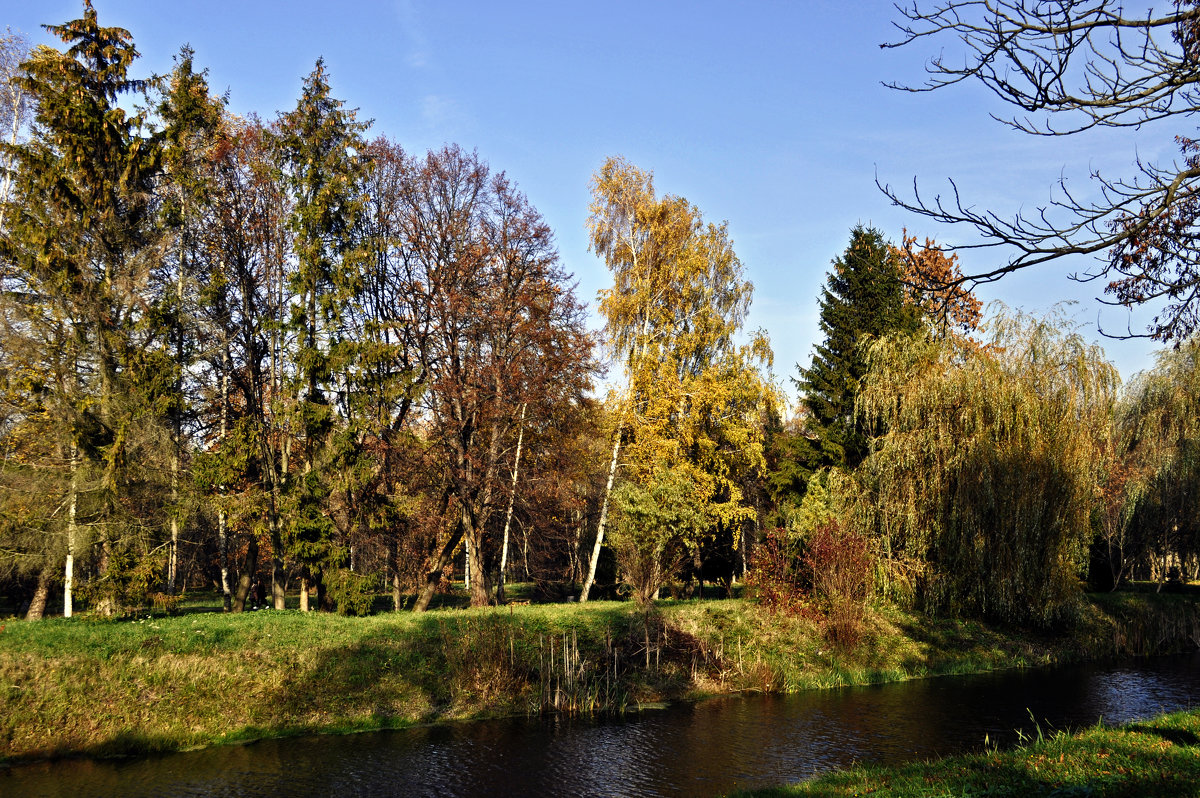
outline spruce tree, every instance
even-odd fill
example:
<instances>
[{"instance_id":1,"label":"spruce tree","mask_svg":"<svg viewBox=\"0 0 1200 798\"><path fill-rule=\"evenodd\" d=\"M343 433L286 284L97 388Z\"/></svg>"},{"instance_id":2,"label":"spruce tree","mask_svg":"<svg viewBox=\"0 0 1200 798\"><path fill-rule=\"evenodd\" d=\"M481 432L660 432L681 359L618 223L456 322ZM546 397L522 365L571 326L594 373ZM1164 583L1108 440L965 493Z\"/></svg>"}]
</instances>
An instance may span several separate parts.
<instances>
[{"instance_id":1,"label":"spruce tree","mask_svg":"<svg viewBox=\"0 0 1200 798\"><path fill-rule=\"evenodd\" d=\"M358 122L355 113L332 96L323 60L319 60L306 80L296 108L279 119L277 143L281 174L293 197L290 225L297 264L289 283L294 296L289 327L295 336L294 381L303 470L299 480L289 487L292 501L291 553L303 566L301 604L307 610L307 579L314 576L320 595L323 591L322 571L340 565L344 554L335 543L335 527L326 506L337 481L355 470L357 437L338 422L353 423L349 396L357 344L345 334L362 290L362 266L367 254L359 226L364 198L362 189L367 169L362 134L370 124Z\"/></svg>"},{"instance_id":2,"label":"spruce tree","mask_svg":"<svg viewBox=\"0 0 1200 798\"><path fill-rule=\"evenodd\" d=\"M807 459L803 465L809 473L826 466L854 468L866 457L868 442L861 425L854 417L854 407L861 380L866 370L865 357L860 345L864 336L875 337L889 333L915 331L920 323L919 310L905 302L902 266L894 249L889 246L878 230L857 225L852 231L849 245L841 257L835 259L820 301L820 327L825 339L816 346L810 367L801 370L796 382L809 415L805 424L809 444L793 447L796 453Z\"/></svg>"},{"instance_id":3,"label":"spruce tree","mask_svg":"<svg viewBox=\"0 0 1200 798\"><path fill-rule=\"evenodd\" d=\"M121 565L134 565L150 541L136 539L147 528L143 519L129 515L153 503L138 493L156 489L149 463L161 417L162 399L173 381L155 354L163 330L146 308L154 304L152 275L157 254L152 196L159 169L159 141L145 132L142 116L119 107L122 96L145 91L145 82L130 78L129 68L138 55L127 30L99 26L91 2L85 2L83 18L47 28L68 46L65 52L39 46L15 80L36 108L27 142L1 145L15 167L12 197L4 209L7 228L0 240L0 258L6 265L7 328L16 337L5 346L19 346L42 376L28 395L27 419L42 412L53 418L58 442L58 457L43 465L63 472L64 485L65 615L71 615L75 556L85 544L84 531L93 530L98 544L97 571L104 581L92 590L99 609L114 609L128 586Z\"/></svg>"}]
</instances>

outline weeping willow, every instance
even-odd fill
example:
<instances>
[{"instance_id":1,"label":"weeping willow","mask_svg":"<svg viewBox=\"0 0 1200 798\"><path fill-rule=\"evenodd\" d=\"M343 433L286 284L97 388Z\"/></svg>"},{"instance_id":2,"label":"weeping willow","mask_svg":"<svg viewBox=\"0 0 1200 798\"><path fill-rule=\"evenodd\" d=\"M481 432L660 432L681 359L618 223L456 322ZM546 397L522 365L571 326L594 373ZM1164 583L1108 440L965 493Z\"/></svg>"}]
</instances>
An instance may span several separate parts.
<instances>
[{"instance_id":1,"label":"weeping willow","mask_svg":"<svg viewBox=\"0 0 1200 798\"><path fill-rule=\"evenodd\" d=\"M1067 619L1080 592L1097 486L1099 433L1107 424L1119 378L1099 347L1087 344L1058 313L1041 319L1001 311L989 324L990 341L938 340L925 336L882 339L873 344L857 410L878 437L859 475L865 488L859 518L878 538L882 556L892 575L907 575L912 600L928 611L1045 626Z\"/></svg>"},{"instance_id":2,"label":"weeping willow","mask_svg":"<svg viewBox=\"0 0 1200 798\"><path fill-rule=\"evenodd\" d=\"M1118 419L1128 442L1128 455L1135 478L1131 493L1132 554L1159 585L1178 567L1187 578L1194 578L1200 569L1200 338L1194 337L1176 348L1161 352L1153 369L1140 375L1130 388Z\"/></svg>"}]
</instances>

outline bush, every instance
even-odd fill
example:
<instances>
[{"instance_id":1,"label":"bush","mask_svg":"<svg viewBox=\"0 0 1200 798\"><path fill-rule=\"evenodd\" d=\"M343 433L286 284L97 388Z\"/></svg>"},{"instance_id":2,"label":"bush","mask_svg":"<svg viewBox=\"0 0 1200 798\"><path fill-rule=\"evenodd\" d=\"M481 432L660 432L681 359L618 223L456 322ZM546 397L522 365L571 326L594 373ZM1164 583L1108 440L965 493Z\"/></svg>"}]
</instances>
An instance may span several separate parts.
<instances>
[{"instance_id":1,"label":"bush","mask_svg":"<svg viewBox=\"0 0 1200 798\"><path fill-rule=\"evenodd\" d=\"M345 569L338 569L327 581L328 596L335 602L338 614L349 616L364 616L369 615L378 588L377 579L373 576L362 575Z\"/></svg>"},{"instance_id":2,"label":"bush","mask_svg":"<svg viewBox=\"0 0 1200 798\"><path fill-rule=\"evenodd\" d=\"M862 624L870 589L874 563L868 538L850 529L844 527L836 520L831 520L817 528L807 544L804 559L805 568L811 578L813 596L818 607L825 617L825 633L831 643L848 647L856 646L861 636Z\"/></svg>"},{"instance_id":3,"label":"bush","mask_svg":"<svg viewBox=\"0 0 1200 798\"><path fill-rule=\"evenodd\" d=\"M776 529L767 533L766 540L754 548L746 580L751 595L757 599L761 605L773 611L793 615L802 613L806 592L794 553L784 530Z\"/></svg>"}]
</instances>

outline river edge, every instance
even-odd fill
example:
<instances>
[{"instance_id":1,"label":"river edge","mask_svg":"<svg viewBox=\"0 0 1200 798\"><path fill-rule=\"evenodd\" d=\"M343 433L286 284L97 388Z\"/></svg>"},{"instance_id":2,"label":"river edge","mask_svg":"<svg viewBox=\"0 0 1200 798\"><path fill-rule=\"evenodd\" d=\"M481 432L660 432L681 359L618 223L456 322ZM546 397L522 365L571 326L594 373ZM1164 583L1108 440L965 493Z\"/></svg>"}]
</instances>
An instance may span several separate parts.
<instances>
[{"instance_id":1,"label":"river edge","mask_svg":"<svg viewBox=\"0 0 1200 798\"><path fill-rule=\"evenodd\" d=\"M1128 654L1145 655L1195 650L1200 643L1200 603L1192 596L1118 594L1089 597L1073 629L1057 634L1036 634L969 621L937 620L882 605L868 611L859 645L850 650L829 645L815 621L773 614L746 600L666 601L645 612L626 602L528 606L345 618L330 614L264 611L237 616L209 613L117 621L85 619L7 622L0 629L0 765L67 757L125 757L300 735L376 731L442 722L555 712L589 714L741 692L788 692L1093 660Z\"/></svg>"},{"instance_id":2,"label":"river edge","mask_svg":"<svg viewBox=\"0 0 1200 798\"><path fill-rule=\"evenodd\" d=\"M856 796L867 794L881 798L915 798L919 796L984 795L1000 798L1045 795L1068 796L1200 796L1200 708L1160 715L1150 719L1111 727L1099 725L1075 734L1057 733L1018 747L895 766L861 766L825 774L793 785L733 793L727 798L778 798Z\"/></svg>"}]
</instances>

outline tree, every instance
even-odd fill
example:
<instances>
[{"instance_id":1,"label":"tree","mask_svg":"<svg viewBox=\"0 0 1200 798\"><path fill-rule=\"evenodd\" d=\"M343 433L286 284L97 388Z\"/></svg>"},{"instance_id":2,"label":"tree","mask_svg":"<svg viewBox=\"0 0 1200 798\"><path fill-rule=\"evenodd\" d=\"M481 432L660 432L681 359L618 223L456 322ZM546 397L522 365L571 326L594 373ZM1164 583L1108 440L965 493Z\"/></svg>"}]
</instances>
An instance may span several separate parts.
<instances>
[{"instance_id":1,"label":"tree","mask_svg":"<svg viewBox=\"0 0 1200 798\"><path fill-rule=\"evenodd\" d=\"M7 28L5 34L0 37L0 136L12 147L18 143L20 132L28 117L30 110L29 95L18 79L21 64L29 57L30 51L28 39L23 33ZM5 215L3 204L8 201L12 182L12 157L6 150L0 157L0 211L0 230L3 230Z\"/></svg>"},{"instance_id":2,"label":"tree","mask_svg":"<svg viewBox=\"0 0 1200 798\"><path fill-rule=\"evenodd\" d=\"M720 527L732 529L753 515L744 501L740 475L763 464L760 412L769 393L757 368L771 363L770 345L760 332L745 345L736 344L754 291L735 252L725 224L704 223L700 210L678 195L656 196L651 174L619 158L609 158L593 178L589 223L592 250L603 257L614 278L614 286L600 293L599 311L605 316L609 347L625 368L626 382L621 394L606 486L594 548L580 600L587 599L604 537L608 503L623 448L625 452L623 477L649 491L664 471L690 482L703 510L705 531Z\"/></svg>"},{"instance_id":3,"label":"tree","mask_svg":"<svg viewBox=\"0 0 1200 798\"><path fill-rule=\"evenodd\" d=\"M284 389L285 372L283 336L286 311L287 198L278 179L267 131L259 121L223 117L209 153L203 227L198 231L199 261L194 264L198 278L196 308L200 359L197 383L205 388L197 407L199 450L195 456L196 481L217 513L218 555L222 589L228 608L243 611L258 567L260 534L270 546L273 598L277 606L283 601L283 478L288 471L291 440L284 423L291 406ZM244 550L236 589L230 584L228 555L242 534Z\"/></svg>"},{"instance_id":4,"label":"tree","mask_svg":"<svg viewBox=\"0 0 1200 798\"><path fill-rule=\"evenodd\" d=\"M1111 412L1118 377L1097 346L1087 344L1057 316L1044 319L1001 316L990 321L990 346L978 347L925 334L887 336L871 345L868 371L860 398L860 411L874 430L885 430L859 472L865 487L864 520L895 579L891 592L911 596L927 610L1048 626L1071 617L1093 532L1093 511L1102 468L1099 435Z\"/></svg>"},{"instance_id":5,"label":"tree","mask_svg":"<svg viewBox=\"0 0 1200 798\"><path fill-rule=\"evenodd\" d=\"M978 327L981 319L982 303L962 285L961 267L956 253L947 254L934 240L927 238L922 246L918 247L916 236L910 236L906 229L902 235L902 246L892 247L902 266L905 302L918 310L942 337L953 335L967 335Z\"/></svg>"},{"instance_id":6,"label":"tree","mask_svg":"<svg viewBox=\"0 0 1200 798\"><path fill-rule=\"evenodd\" d=\"M891 333L905 334L915 331L921 323L918 309L906 300L906 285L900 251L888 244L877 230L859 225L852 230L850 242L842 256L835 260L820 301L820 327L825 339L816 346L811 364L795 381L809 415L806 421L808 431L815 439L815 446L801 447L813 459L805 464L809 474L826 465L852 469L865 458L869 445L866 433L854 410L860 381L867 371L866 356L860 345L864 337L874 338Z\"/></svg>"},{"instance_id":7,"label":"tree","mask_svg":"<svg viewBox=\"0 0 1200 798\"><path fill-rule=\"evenodd\" d=\"M705 516L705 499L700 488L684 471L659 468L643 484L630 480L624 481L614 493L613 500L617 513L611 541L623 570L624 578L631 588L638 603L643 606L651 602L662 585L688 558L699 536L709 524Z\"/></svg>"},{"instance_id":8,"label":"tree","mask_svg":"<svg viewBox=\"0 0 1200 798\"><path fill-rule=\"evenodd\" d=\"M424 456L422 467L435 490L433 504L441 526L432 540L416 610L425 610L452 555L462 542L469 565L471 600L476 607L491 602L490 573L501 557L493 537L512 492L511 471L505 480L505 460L513 456L524 425L544 424L561 413L562 406L580 402L592 374L591 341L583 326L582 309L570 289L569 276L560 265L550 229L538 213L503 174L494 174L477 155L449 147L406 162L395 209L398 275L408 297L396 322L408 324L422 391L416 396L419 444L411 447Z\"/></svg>"},{"instance_id":9,"label":"tree","mask_svg":"<svg viewBox=\"0 0 1200 798\"><path fill-rule=\"evenodd\" d=\"M277 136L281 171L293 196L291 225L296 262L290 287L295 297L289 324L295 332L294 388L299 399L296 409L303 464L299 480L291 486L291 553L306 568L301 580L301 608L308 610L307 579L315 576L320 595L322 570L340 565L342 554L332 540L334 528L327 505L337 475L353 469L354 445L344 437L334 439L338 409L346 421L348 407L337 408L337 397L348 398L346 372L354 360L355 343L346 336L348 311L362 291L361 266L366 254L357 226L363 203L362 186L366 170L361 133L369 126L356 120L356 112L342 108L343 102L332 97L323 61L319 60L306 80L296 110L281 116Z\"/></svg>"},{"instance_id":10,"label":"tree","mask_svg":"<svg viewBox=\"0 0 1200 798\"><path fill-rule=\"evenodd\" d=\"M45 374L26 412L51 414L60 444L56 467L66 470L65 523L64 614L71 615L75 564L85 525L96 533L99 579L91 587L99 608L113 610L127 587L116 564L146 550L153 502L144 491L154 492L155 469L149 467L160 451L163 400L171 385L171 371L161 357L163 329L153 313L157 246L152 200L159 164L158 139L145 135L143 117L120 108L121 97L145 90L146 83L128 76L137 54L128 31L100 26L90 2L85 2L83 18L46 28L70 46L64 54L45 46L37 49L16 81L36 106L28 142L3 145L17 170L0 245L0 257L11 266L6 289L18 318L10 329L18 330Z\"/></svg>"},{"instance_id":11,"label":"tree","mask_svg":"<svg viewBox=\"0 0 1200 798\"><path fill-rule=\"evenodd\" d=\"M1190 564L1193 574L1200 563L1200 519L1196 498L1200 491L1200 339L1193 337L1176 349L1160 352L1155 366L1132 384L1118 422L1124 433L1134 474L1128 496L1131 554L1140 557L1160 587L1171 572Z\"/></svg>"},{"instance_id":12,"label":"tree","mask_svg":"<svg viewBox=\"0 0 1200 798\"><path fill-rule=\"evenodd\" d=\"M204 226L211 222L211 204L214 185L212 174L212 150L218 144L225 103L210 94L205 71L195 72L193 51L185 46L176 58L176 66L170 76L157 82L163 87L157 113L163 124L163 173L158 192L160 221L171 241L163 243L167 254L160 267L157 313L168 330L165 355L173 365L174 379L164 409L169 418L171 435L169 543L166 592L174 594L178 586L181 525L185 522L181 489L183 463L186 447L184 425L190 410L184 380L192 369L198 337L197 286L203 275L201 245ZM224 592L228 599L227 581L223 580Z\"/></svg>"},{"instance_id":13,"label":"tree","mask_svg":"<svg viewBox=\"0 0 1200 798\"><path fill-rule=\"evenodd\" d=\"M924 85L892 87L919 93L976 80L1017 111L1016 117L998 120L1016 130L1035 136L1067 136L1097 128L1131 129L1194 114L1200 101L1200 8L1194 0L1179 0L1165 13L1130 14L1115 0L1028 3L1021 0L944 0L931 6L900 8L900 40L883 46L896 47L947 37L956 38L966 56L940 55L929 61ZM882 184L882 191L900 206L936 221L973 228L982 240L966 247L1007 247L1016 251L1003 265L963 277L962 281L987 282L1017 270L1075 255L1095 255L1102 259L1099 270L1080 279L1105 279L1112 303L1161 305L1145 334L1166 342L1180 342L1200 326L1200 166L1192 139L1178 138L1184 160L1164 167L1139 161L1135 178L1111 179L1092 173L1095 200L1079 198L1060 180L1058 196L1048 206L1007 219L992 211L975 209L960 196L952 180L953 197L927 200L915 188L910 199Z\"/></svg>"}]
</instances>

